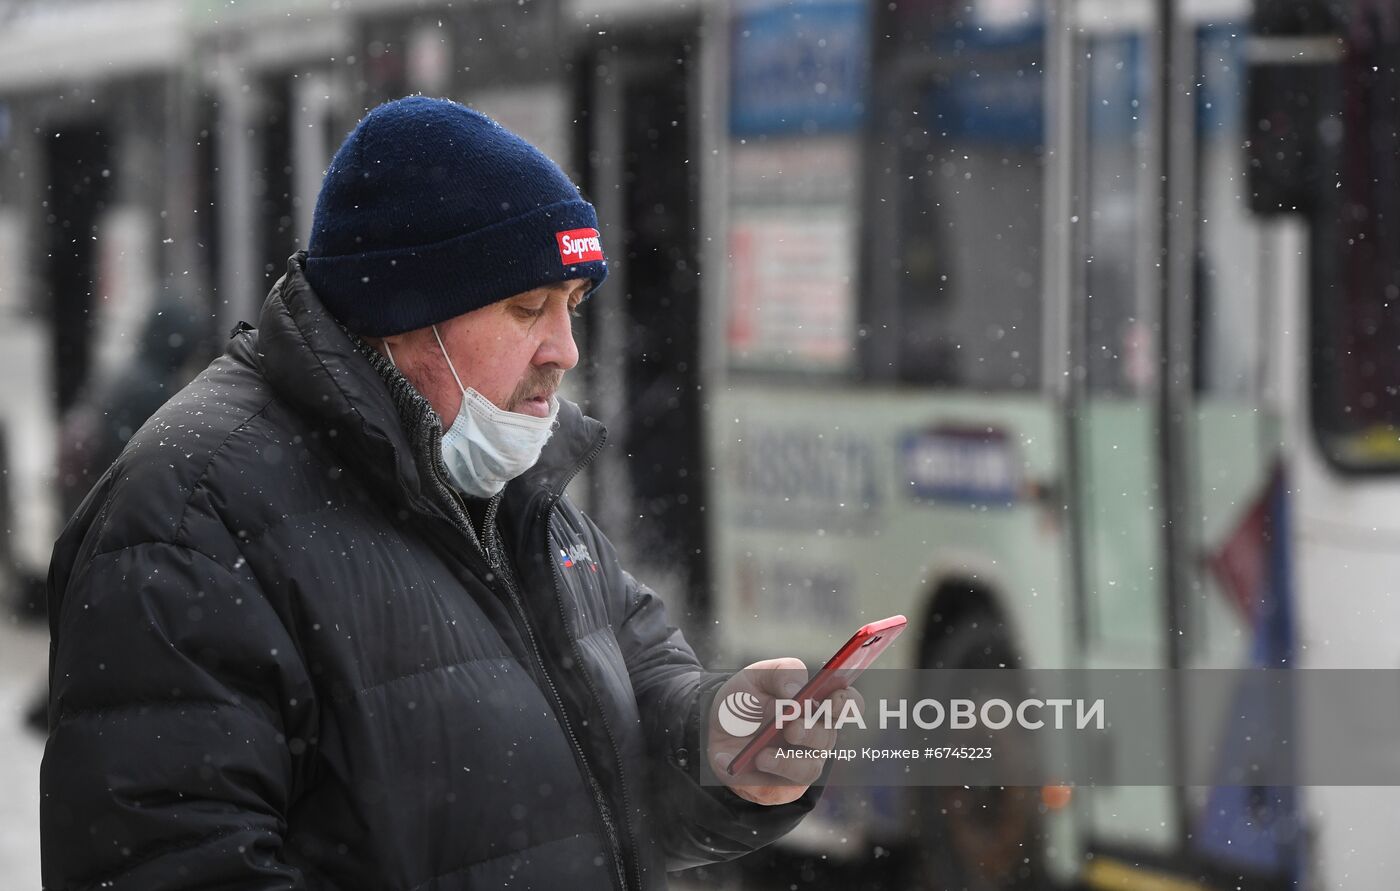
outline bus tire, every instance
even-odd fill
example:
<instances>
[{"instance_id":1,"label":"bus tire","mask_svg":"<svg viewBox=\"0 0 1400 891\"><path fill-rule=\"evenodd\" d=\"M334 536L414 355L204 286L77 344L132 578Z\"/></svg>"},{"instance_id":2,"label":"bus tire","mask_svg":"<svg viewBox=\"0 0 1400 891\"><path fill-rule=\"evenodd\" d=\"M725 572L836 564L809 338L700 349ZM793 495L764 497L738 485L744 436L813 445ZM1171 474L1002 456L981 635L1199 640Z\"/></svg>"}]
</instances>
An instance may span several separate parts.
<instances>
[{"instance_id":1,"label":"bus tire","mask_svg":"<svg viewBox=\"0 0 1400 891\"><path fill-rule=\"evenodd\" d=\"M923 786L910 789L909 845L904 854L906 888L928 891L1028 891L1047 887L1044 863L1043 815L1039 787L997 787ZM1019 666L1020 660L1004 624L987 609L960 616L955 627L926 641L920 660L922 668L987 669ZM1008 671L1006 695L1020 698L1021 682L1014 671ZM1025 757L1034 757L1033 742L1027 733L1011 744L1026 746Z\"/></svg>"}]
</instances>

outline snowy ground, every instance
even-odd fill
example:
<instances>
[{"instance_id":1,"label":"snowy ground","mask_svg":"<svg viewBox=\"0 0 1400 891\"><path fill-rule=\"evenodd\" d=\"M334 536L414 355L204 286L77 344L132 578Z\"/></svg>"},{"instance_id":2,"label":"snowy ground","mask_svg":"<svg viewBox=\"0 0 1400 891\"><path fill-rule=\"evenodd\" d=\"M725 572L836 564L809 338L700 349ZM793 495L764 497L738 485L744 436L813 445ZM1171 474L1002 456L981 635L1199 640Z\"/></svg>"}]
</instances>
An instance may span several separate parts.
<instances>
[{"instance_id":1,"label":"snowy ground","mask_svg":"<svg viewBox=\"0 0 1400 891\"><path fill-rule=\"evenodd\" d=\"M0 886L19 891L33 891L40 888L38 772L43 749L42 738L22 726L22 714L47 671L47 634L40 626L18 625L0 612L0 786L5 792L0 798Z\"/></svg>"}]
</instances>

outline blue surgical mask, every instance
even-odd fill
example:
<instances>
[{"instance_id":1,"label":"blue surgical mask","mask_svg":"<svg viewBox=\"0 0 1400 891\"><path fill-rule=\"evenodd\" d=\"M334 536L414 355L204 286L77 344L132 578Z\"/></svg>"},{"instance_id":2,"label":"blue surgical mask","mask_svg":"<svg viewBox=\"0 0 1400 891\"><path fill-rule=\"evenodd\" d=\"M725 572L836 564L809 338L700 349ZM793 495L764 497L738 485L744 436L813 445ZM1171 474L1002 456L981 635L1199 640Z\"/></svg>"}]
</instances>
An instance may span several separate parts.
<instances>
[{"instance_id":1,"label":"blue surgical mask","mask_svg":"<svg viewBox=\"0 0 1400 891\"><path fill-rule=\"evenodd\" d=\"M456 418L442 438L442 459L452 480L460 490L471 497L488 498L501 491L508 482L526 471L537 462L544 446L552 434L559 407L558 397L551 397L549 416L541 417L506 411L497 407L475 389L464 387L436 329L433 325L434 335L462 394L462 402Z\"/></svg>"}]
</instances>

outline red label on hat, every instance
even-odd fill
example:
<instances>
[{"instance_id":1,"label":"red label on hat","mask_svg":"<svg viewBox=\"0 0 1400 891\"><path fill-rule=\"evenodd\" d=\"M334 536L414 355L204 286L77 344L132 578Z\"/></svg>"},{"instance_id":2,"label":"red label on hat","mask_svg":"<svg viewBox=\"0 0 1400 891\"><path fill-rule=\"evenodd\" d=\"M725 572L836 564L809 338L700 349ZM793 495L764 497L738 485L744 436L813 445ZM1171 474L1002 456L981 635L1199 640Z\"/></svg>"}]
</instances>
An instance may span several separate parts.
<instances>
[{"instance_id":1,"label":"red label on hat","mask_svg":"<svg viewBox=\"0 0 1400 891\"><path fill-rule=\"evenodd\" d=\"M583 228L556 233L562 263L567 266L593 261L600 261L604 259L598 230L590 228Z\"/></svg>"}]
</instances>

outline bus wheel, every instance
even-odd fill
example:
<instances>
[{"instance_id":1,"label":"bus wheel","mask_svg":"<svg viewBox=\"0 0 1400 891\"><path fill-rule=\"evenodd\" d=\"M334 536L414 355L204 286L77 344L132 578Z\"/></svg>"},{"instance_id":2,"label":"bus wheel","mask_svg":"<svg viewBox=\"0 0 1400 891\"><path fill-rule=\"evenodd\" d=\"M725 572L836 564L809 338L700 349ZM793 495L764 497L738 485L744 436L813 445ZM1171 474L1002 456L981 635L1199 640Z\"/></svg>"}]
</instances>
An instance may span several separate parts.
<instances>
[{"instance_id":1,"label":"bus wheel","mask_svg":"<svg viewBox=\"0 0 1400 891\"><path fill-rule=\"evenodd\" d=\"M1045 888L1043 825L1039 787L993 786L989 787L935 786L909 789L911 843L905 859L908 870L905 887L930 891L1026 891ZM983 669L1014 667L1020 663L1005 627L986 611L963 617L949 633L928 641L920 661L924 668ZM1029 732L998 739L996 758L1032 758L1036 756ZM1017 671L1007 671L1004 688L999 681L996 690L980 690L979 696L992 695L1014 702L1023 696ZM953 693L935 695L944 700Z\"/></svg>"}]
</instances>

